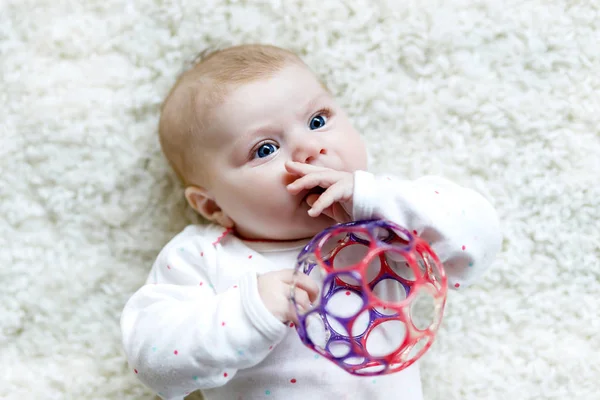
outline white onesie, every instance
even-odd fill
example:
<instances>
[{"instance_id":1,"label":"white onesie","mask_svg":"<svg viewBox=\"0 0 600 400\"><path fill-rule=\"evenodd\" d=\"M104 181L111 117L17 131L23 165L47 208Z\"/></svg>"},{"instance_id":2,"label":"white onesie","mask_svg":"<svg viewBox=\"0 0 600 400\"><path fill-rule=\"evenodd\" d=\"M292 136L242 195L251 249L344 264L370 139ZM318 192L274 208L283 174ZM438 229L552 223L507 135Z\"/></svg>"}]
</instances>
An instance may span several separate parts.
<instances>
[{"instance_id":1,"label":"white onesie","mask_svg":"<svg viewBox=\"0 0 600 400\"><path fill-rule=\"evenodd\" d=\"M168 243L158 255L146 283L128 301L120 318L124 349L131 368L141 381L164 399L179 399L196 390L201 390L206 400L224 399L229 400L281 399L290 400L320 399L421 400L422 396L418 363L395 374L372 377L356 377L302 345L294 327L279 322L263 305L257 289L257 275L276 270L294 268L298 254L308 240L293 242L244 241L215 225L190 225ZM384 218L415 232L428 242L443 263L447 274L449 287L463 289L476 280L491 264L500 248L501 236L496 212L483 196L439 177L428 176L412 181L356 171L352 216L356 220Z\"/></svg>"}]
</instances>

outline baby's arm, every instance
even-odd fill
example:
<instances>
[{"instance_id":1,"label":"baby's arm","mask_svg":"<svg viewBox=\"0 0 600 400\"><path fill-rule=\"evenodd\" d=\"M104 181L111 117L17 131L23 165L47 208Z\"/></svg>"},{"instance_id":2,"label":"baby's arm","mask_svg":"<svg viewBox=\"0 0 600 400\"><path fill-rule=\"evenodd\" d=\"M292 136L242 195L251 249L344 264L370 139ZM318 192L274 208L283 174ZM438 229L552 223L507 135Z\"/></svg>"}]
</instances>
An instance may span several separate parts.
<instances>
[{"instance_id":1,"label":"baby's arm","mask_svg":"<svg viewBox=\"0 0 600 400\"><path fill-rule=\"evenodd\" d=\"M148 283L136 292L126 304L121 317L121 326L124 349L131 367L142 382L165 398L180 398L187 393L197 389L222 386L230 380L237 370L255 365L264 359L275 344L281 340L287 331L286 326L268 311L261 300L258 290L256 274L247 272L237 283L224 292L216 293L208 277L208 272L214 263L214 248L205 248L191 239L184 242L167 245L154 264Z\"/></svg>"},{"instance_id":2,"label":"baby's arm","mask_svg":"<svg viewBox=\"0 0 600 400\"><path fill-rule=\"evenodd\" d=\"M376 176L365 171L347 172L295 162L285 164L288 172L297 176L296 180L288 185L288 191L293 194L319 186L326 190L321 194L310 194L305 201L312 207L308 214L315 217L322 213L339 222L377 218L388 219L416 233L428 242L444 264L451 287L463 287L471 283L486 269L490 266L500 248L501 236L497 214L489 202L477 192L457 185L441 177L427 176L413 181L387 176Z\"/></svg>"},{"instance_id":3,"label":"baby's arm","mask_svg":"<svg viewBox=\"0 0 600 400\"><path fill-rule=\"evenodd\" d=\"M497 214L489 202L477 192L460 186L440 177L428 176L413 181L399 179L389 176L377 176L364 171L357 171L354 175L352 218L356 220L376 218L388 219L416 233L429 242L433 250L443 263L447 273L450 287L458 288L469 285L486 269L490 266L501 246L501 235Z\"/></svg>"}]
</instances>

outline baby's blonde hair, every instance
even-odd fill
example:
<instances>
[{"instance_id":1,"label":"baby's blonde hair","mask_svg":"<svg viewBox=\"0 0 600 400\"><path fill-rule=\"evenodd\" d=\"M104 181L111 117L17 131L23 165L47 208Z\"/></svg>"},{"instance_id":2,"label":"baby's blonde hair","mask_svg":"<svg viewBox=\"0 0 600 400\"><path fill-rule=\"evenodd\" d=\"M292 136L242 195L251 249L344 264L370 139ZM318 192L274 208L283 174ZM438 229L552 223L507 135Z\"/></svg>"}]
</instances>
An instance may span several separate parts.
<instances>
[{"instance_id":1,"label":"baby's blonde hair","mask_svg":"<svg viewBox=\"0 0 600 400\"><path fill-rule=\"evenodd\" d=\"M287 65L293 63L305 66L304 62L295 54L288 50L270 45L256 44L247 44L227 48L200 55L192 67L178 78L162 105L159 126L160 145L169 163L185 186L196 185L202 180L203 172L198 159L199 151L204 145L201 139L203 131L208 127L211 109L219 104L230 90L240 85L273 75Z\"/></svg>"}]
</instances>

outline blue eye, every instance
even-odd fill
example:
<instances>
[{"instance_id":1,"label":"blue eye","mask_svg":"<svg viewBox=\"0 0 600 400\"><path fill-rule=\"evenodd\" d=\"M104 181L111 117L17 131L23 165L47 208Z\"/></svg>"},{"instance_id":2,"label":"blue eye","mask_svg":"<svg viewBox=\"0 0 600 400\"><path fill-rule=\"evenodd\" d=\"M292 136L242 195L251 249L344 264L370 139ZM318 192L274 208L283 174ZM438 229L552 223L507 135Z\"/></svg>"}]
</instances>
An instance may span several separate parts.
<instances>
[{"instance_id":1,"label":"blue eye","mask_svg":"<svg viewBox=\"0 0 600 400\"><path fill-rule=\"evenodd\" d=\"M255 153L255 157L262 158L267 157L274 153L278 150L278 146L272 143L264 143L259 147Z\"/></svg>"},{"instance_id":2,"label":"blue eye","mask_svg":"<svg viewBox=\"0 0 600 400\"><path fill-rule=\"evenodd\" d=\"M311 119L309 126L311 130L314 130L322 128L326 124L327 118L323 115L320 114L315 116Z\"/></svg>"}]
</instances>

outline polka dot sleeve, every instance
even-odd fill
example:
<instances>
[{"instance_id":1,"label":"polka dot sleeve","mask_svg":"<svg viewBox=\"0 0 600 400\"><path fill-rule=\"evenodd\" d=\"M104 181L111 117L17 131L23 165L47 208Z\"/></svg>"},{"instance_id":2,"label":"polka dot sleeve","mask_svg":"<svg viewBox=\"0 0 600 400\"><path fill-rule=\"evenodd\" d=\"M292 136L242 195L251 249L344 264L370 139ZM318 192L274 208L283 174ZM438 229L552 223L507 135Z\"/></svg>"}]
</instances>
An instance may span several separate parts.
<instances>
[{"instance_id":1,"label":"polka dot sleeve","mask_svg":"<svg viewBox=\"0 0 600 400\"><path fill-rule=\"evenodd\" d=\"M283 338L287 330L285 326L268 313L257 294L256 274L250 271L228 289L217 292L210 281L211 259L210 248L200 249L187 242L170 243L159 256L146 284L129 299L122 313L121 326L123 345L131 370L145 385L152 389L163 398L172 399L179 398L198 389L204 389L222 386L234 377L238 370L256 365L268 355L273 346Z\"/></svg>"}]
</instances>

